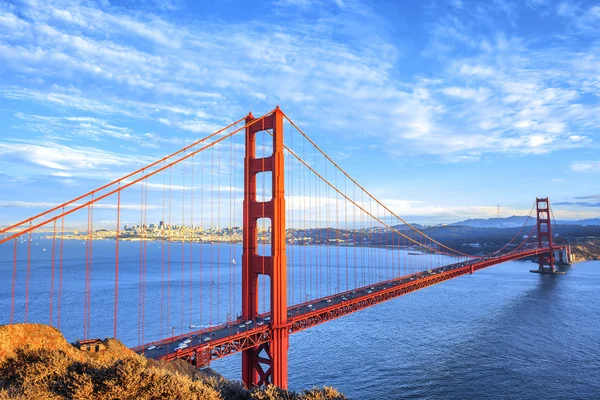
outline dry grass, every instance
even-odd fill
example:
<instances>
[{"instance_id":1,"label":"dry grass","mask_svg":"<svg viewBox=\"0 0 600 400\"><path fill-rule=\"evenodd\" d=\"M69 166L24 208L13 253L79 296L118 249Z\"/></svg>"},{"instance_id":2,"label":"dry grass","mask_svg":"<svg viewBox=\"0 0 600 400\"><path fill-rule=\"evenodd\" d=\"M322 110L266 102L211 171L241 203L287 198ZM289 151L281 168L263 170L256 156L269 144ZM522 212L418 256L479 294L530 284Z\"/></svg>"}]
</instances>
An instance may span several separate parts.
<instances>
[{"instance_id":1,"label":"dry grass","mask_svg":"<svg viewBox=\"0 0 600 400\"><path fill-rule=\"evenodd\" d=\"M314 389L300 393L286 392L274 387L270 387L248 391L240 383L202 374L185 362L165 363L146 359L132 352L118 341L109 339L106 351L96 354L78 350L70 345L56 329L44 325L21 324L0 326L0 399L124 399L189 399L193 400L232 399L248 399L269 400L273 399L310 400L346 399L332 388Z\"/></svg>"}]
</instances>

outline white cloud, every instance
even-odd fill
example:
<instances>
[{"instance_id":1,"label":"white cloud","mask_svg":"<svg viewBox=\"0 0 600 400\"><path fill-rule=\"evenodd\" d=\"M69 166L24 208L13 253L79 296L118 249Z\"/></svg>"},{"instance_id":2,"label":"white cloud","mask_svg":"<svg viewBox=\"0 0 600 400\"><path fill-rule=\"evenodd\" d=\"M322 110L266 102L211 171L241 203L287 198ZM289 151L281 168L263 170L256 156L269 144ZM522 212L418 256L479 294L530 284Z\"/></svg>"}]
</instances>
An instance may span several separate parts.
<instances>
[{"instance_id":1,"label":"white cloud","mask_svg":"<svg viewBox=\"0 0 600 400\"><path fill-rule=\"evenodd\" d=\"M600 173L600 161L579 161L571 164L571 169L573 172L584 173Z\"/></svg>"},{"instance_id":2,"label":"white cloud","mask_svg":"<svg viewBox=\"0 0 600 400\"><path fill-rule=\"evenodd\" d=\"M486 100L489 96L487 90L481 88L477 89L461 87L447 87L442 89L442 93L446 94L448 96L456 97L462 99L473 100L477 102L481 102Z\"/></svg>"},{"instance_id":3,"label":"white cloud","mask_svg":"<svg viewBox=\"0 0 600 400\"><path fill-rule=\"evenodd\" d=\"M135 157L127 157L90 147L71 147L52 142L35 143L17 140L13 141L0 143L0 161L33 165L53 170L63 171L63 174L73 174L77 172L95 172L100 175L105 171L111 171L125 167L132 167L148 160Z\"/></svg>"},{"instance_id":4,"label":"white cloud","mask_svg":"<svg viewBox=\"0 0 600 400\"><path fill-rule=\"evenodd\" d=\"M529 44L525 39L501 34L493 21L497 13L514 22L515 7L502 1L476 7L456 7L452 13L443 15L429 28L430 43L424 53L447 67L433 77L400 77L395 72L403 55L389 36L385 19L357 1L329 2L321 6L312 1L279 1L278 13L294 13L296 6L321 7L319 15L307 25L294 20L266 25L258 21L240 26L233 23L173 23L152 13L136 13L105 5L46 3L29 2L19 15L8 13L7 24L25 34L28 38L2 41L0 51L7 68L58 83L45 89L2 88L2 93L7 99L36 102L54 107L148 119L179 130L202 134L211 132L251 109L268 110L277 102L292 116L341 135L350 131L375 138L393 155L431 155L442 161L469 161L495 153L545 153L589 144L594 138L583 131L599 127L598 108L581 101L582 94L600 94L597 72L600 65L596 51L559 46L551 49ZM135 142L137 134L99 125L94 121L72 133L97 141L101 134ZM99 92L81 83L87 78L113 88L111 92ZM495 28L487 35L473 35L473 28L485 21ZM146 147L164 142L147 140ZM592 8L588 8L585 15L595 15ZM74 85L74 75L82 78ZM355 24L368 19L369 24Z\"/></svg>"}]
</instances>

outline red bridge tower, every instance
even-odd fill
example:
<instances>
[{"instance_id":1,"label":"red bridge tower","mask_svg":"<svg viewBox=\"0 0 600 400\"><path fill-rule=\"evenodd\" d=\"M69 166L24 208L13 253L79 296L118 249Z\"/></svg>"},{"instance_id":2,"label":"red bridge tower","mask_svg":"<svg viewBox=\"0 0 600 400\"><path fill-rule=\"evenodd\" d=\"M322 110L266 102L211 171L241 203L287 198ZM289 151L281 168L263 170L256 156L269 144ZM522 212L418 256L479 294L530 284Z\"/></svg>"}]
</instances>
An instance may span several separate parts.
<instances>
[{"instance_id":1,"label":"red bridge tower","mask_svg":"<svg viewBox=\"0 0 600 400\"><path fill-rule=\"evenodd\" d=\"M242 356L242 380L247 387L258 386L271 383L283 389L287 389L288 345L286 261L283 133L283 112L277 107L273 113L262 120L246 128L246 149L244 165L243 241L242 272L242 317L246 320L253 320L258 315L258 276L262 274L270 277L270 301L272 336L271 341L243 351ZM269 218L271 222L271 255L258 255L257 221L261 218ZM272 197L269 201L258 202L256 196L256 177L258 173L272 172ZM271 156L256 159L256 132L271 130L273 141L273 152ZM246 119L246 124L251 123L254 119L251 112Z\"/></svg>"},{"instance_id":2,"label":"red bridge tower","mask_svg":"<svg viewBox=\"0 0 600 400\"><path fill-rule=\"evenodd\" d=\"M544 198L536 198L537 220L537 230L538 248L549 247L550 251L546 253L539 255L539 266L537 271L535 270L531 272L548 273L556 273L554 255L554 251L555 247L553 243L552 226L550 216L550 205L548 197ZM548 265L549 267L545 269L544 265Z\"/></svg>"}]
</instances>

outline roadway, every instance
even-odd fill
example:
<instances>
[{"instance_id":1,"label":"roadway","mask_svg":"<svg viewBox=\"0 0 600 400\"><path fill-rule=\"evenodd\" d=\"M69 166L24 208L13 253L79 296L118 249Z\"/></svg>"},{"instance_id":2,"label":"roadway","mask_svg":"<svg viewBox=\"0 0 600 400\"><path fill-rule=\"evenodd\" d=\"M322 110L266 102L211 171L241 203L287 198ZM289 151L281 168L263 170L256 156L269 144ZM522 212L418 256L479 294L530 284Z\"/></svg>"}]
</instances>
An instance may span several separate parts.
<instances>
[{"instance_id":1,"label":"roadway","mask_svg":"<svg viewBox=\"0 0 600 400\"><path fill-rule=\"evenodd\" d=\"M312 301L288 307L288 323L290 334L327 321L425 287L507 261L537 255L549 249L529 249L510 255L473 259L428 270L344 292ZM271 321L268 312L248 321L239 320L151 343L132 349L138 353L154 359L164 359L187 358L193 360L199 350L207 352L207 361L228 355L270 340Z\"/></svg>"}]
</instances>

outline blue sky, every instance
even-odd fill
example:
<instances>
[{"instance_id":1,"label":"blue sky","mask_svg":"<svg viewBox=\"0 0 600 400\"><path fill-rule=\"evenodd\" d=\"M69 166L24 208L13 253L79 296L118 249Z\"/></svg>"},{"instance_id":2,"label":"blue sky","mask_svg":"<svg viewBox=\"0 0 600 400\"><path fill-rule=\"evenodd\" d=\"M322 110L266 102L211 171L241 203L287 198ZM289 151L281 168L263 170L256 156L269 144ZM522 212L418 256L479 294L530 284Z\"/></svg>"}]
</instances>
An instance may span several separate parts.
<instances>
[{"instance_id":1,"label":"blue sky","mask_svg":"<svg viewBox=\"0 0 600 400\"><path fill-rule=\"evenodd\" d=\"M535 196L551 196L557 218L580 219L600 216L600 6L597 2L540 0L444 1L406 2L402 1L312 0L165 2L54 1L49 0L0 3L0 225L34 213L40 206L66 200L162 156L246 114L251 109L256 116L278 105L341 165L399 214L416 222L446 222L477 217L494 217L499 203L502 216L528 213Z\"/></svg>"}]
</instances>

